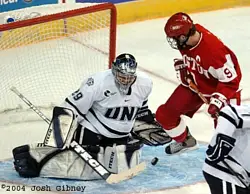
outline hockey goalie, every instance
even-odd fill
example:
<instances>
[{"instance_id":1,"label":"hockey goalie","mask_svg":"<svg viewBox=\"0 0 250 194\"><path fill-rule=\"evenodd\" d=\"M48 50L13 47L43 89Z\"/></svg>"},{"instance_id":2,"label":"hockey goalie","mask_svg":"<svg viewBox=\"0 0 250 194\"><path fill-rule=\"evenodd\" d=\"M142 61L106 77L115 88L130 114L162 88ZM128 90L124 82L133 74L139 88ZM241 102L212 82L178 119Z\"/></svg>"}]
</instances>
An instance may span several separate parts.
<instances>
[{"instance_id":1,"label":"hockey goalie","mask_svg":"<svg viewBox=\"0 0 250 194\"><path fill-rule=\"evenodd\" d=\"M130 169L139 164L143 144L154 146L162 145L170 142L171 138L168 135L155 120L152 112L148 109L148 105L147 101L152 89L152 81L147 75L137 72L137 62L133 55L125 53L118 56L113 63L111 69L94 74L83 82L79 89L69 96L68 96L60 107L55 107L53 111L53 116L43 143L32 145L25 145L17 147L13 149L14 163L15 169L21 177L52 177L73 179L88 180L100 179L101 177L95 168L99 162L108 172L116 174ZM97 162L95 163L89 163L86 159L94 158ZM84 149L88 155L83 159Z\"/></svg>"}]
</instances>

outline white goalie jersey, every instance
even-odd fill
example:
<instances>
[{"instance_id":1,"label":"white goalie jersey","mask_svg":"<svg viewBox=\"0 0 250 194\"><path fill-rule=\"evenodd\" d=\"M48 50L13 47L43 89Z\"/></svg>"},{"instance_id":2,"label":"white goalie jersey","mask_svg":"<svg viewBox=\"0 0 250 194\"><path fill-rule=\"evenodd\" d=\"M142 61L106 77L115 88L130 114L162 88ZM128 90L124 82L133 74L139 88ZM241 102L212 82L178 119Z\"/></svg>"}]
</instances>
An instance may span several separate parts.
<instances>
[{"instance_id":1,"label":"white goalie jersey","mask_svg":"<svg viewBox=\"0 0 250 194\"><path fill-rule=\"evenodd\" d=\"M78 123L95 133L100 134L109 138L118 138L128 136L133 127L136 115L139 110L146 109L148 108L147 101L149 95L152 89L152 81L147 75L138 71L136 81L132 85L127 95L121 94L117 87L111 69L106 71L97 73L85 80L82 84L80 88L71 95L66 98L62 106L72 109L76 115Z\"/></svg>"}]
</instances>

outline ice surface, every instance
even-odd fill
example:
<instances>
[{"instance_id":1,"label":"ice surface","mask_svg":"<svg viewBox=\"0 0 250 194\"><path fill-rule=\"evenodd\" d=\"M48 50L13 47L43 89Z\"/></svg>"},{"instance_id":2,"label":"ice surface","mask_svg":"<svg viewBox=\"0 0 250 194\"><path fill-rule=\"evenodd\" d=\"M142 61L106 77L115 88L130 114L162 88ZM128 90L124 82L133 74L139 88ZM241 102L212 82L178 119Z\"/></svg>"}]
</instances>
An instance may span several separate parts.
<instances>
[{"instance_id":1,"label":"ice surface","mask_svg":"<svg viewBox=\"0 0 250 194\"><path fill-rule=\"evenodd\" d=\"M167 18L163 18L118 26L117 49L117 54L124 52L128 52L134 55L137 59L140 69L147 72L152 78L154 82L154 87L149 100L149 105L154 112L161 103L164 103L176 87L177 83L173 66L173 58L180 57L178 51L172 50L166 40L163 29ZM187 153L178 157L180 163L173 162L174 158L165 155L163 149L159 148L156 153L154 148L145 150L144 156L147 162L157 154L160 160L158 164L154 167L150 166L148 170L134 179L129 181L126 187L126 183L114 186L110 186L99 184L99 188L105 193L128 193L139 192L135 189L140 187L140 191L144 193L157 194L163 193L174 194L178 193L195 194L209 194L208 186L202 181L201 172L197 172L197 169L201 168L202 152L206 147L201 147L198 151L190 152L190 157ZM220 38L237 54L242 69L243 77L241 85L243 89L242 93L243 103L247 103L250 99L250 86L249 82L250 72L249 58L250 48L250 29L249 25L250 17L250 8L237 8L191 15L194 21L202 24L214 33ZM16 146L23 144L37 142L41 142L46 131L47 124L38 119L29 123L15 122L15 117L26 117L25 113L18 114L12 117L14 124L0 125L0 137L2 138L0 142L0 157L2 161L11 157L11 150ZM192 120L187 119L191 132L199 141L208 142L213 132L212 125L212 121L204 111L207 107L202 107L202 109L196 114ZM1 165L7 165L9 170L6 174L10 173L11 163L9 159L8 162L1 162ZM2 171L0 171L0 180L3 181L7 179ZM164 180L165 187L158 185L163 183L163 176L169 177ZM199 162L190 159L195 158L194 153L199 158ZM190 165L196 166L194 170L188 169ZM191 171L182 174L184 168ZM177 178L182 182L180 186L178 181L174 182ZM128 187L131 189L126 191L121 188ZM188 178L193 178L193 182L188 181ZM0 188L0 192L5 192L5 190ZM154 173L160 172L159 177ZM86 193L90 192L87 186ZM12 171L12 176L17 176ZM188 164L182 163L186 160ZM139 183L135 181L140 179ZM3 119L4 115L0 115Z\"/></svg>"}]
</instances>

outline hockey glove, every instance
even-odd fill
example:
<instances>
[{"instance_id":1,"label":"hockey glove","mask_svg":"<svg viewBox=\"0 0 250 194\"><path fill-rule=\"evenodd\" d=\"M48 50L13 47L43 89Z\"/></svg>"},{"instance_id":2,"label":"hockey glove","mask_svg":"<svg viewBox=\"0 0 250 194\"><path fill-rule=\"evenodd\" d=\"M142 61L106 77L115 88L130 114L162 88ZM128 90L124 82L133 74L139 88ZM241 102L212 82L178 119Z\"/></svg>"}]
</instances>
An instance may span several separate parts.
<instances>
[{"instance_id":1,"label":"hockey glove","mask_svg":"<svg viewBox=\"0 0 250 194\"><path fill-rule=\"evenodd\" d=\"M209 145L207 151L206 150L207 158L211 163L216 164L221 161L222 161L227 157L229 153L233 148L235 144L235 139L229 136L222 134L218 134L216 138L216 144L213 146Z\"/></svg>"},{"instance_id":2,"label":"hockey glove","mask_svg":"<svg viewBox=\"0 0 250 194\"><path fill-rule=\"evenodd\" d=\"M216 119L218 116L219 111L227 104L227 100L223 95L218 93L219 94L214 94L210 99L209 107L208 108L208 112L211 116L211 117Z\"/></svg>"},{"instance_id":3,"label":"hockey glove","mask_svg":"<svg viewBox=\"0 0 250 194\"><path fill-rule=\"evenodd\" d=\"M154 146L163 145L172 141L171 137L166 133L166 132L160 125L156 120L155 122L154 114L148 109L144 111L138 113L134 126L134 127L131 133L134 138L138 139L145 144L150 146Z\"/></svg>"},{"instance_id":4,"label":"hockey glove","mask_svg":"<svg viewBox=\"0 0 250 194\"><path fill-rule=\"evenodd\" d=\"M193 78L189 71L188 71L187 67L184 63L182 59L174 59L174 65L177 77L177 78L181 83L183 86L188 87L189 87L189 89L196 93L196 92L193 88L189 86L189 84L188 80L192 80L194 82Z\"/></svg>"},{"instance_id":5,"label":"hockey glove","mask_svg":"<svg viewBox=\"0 0 250 194\"><path fill-rule=\"evenodd\" d=\"M187 68L184 63L182 59L174 59L174 66L176 73L177 78L181 83L183 86L188 87L189 84L188 83L186 79L189 73L188 72Z\"/></svg>"},{"instance_id":6,"label":"hockey glove","mask_svg":"<svg viewBox=\"0 0 250 194\"><path fill-rule=\"evenodd\" d=\"M136 120L143 121L147 123L152 123L156 122L154 116L151 111L152 110L146 109L144 110L139 110L136 116Z\"/></svg>"}]
</instances>

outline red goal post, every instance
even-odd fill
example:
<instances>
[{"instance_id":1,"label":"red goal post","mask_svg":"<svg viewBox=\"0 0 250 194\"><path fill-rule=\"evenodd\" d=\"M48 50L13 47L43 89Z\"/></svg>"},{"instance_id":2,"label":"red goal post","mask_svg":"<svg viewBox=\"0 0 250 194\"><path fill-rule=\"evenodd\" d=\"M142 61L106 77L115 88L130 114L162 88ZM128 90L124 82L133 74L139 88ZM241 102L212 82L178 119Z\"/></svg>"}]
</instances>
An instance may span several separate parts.
<instances>
[{"instance_id":1,"label":"red goal post","mask_svg":"<svg viewBox=\"0 0 250 194\"><path fill-rule=\"evenodd\" d=\"M13 113L16 114L28 110L28 107L9 89L14 86L37 106L41 109L48 110L54 106L60 104L70 93L79 88L83 79L89 75L109 68L115 57L116 47L116 9L114 5L110 3L92 4L64 4L32 7L27 9L3 13L5 17L14 17L15 22L8 23L6 22L0 25L0 56L1 60L0 67L1 90L0 97L1 101L0 106L0 118L4 116L7 123L12 122L5 118ZM39 13L40 15L33 17L30 13ZM21 119L22 120L32 120L31 118ZM51 116L49 110L47 116ZM36 115L33 118L39 120ZM44 13L42 7L44 7L45 12Z\"/></svg>"}]
</instances>

